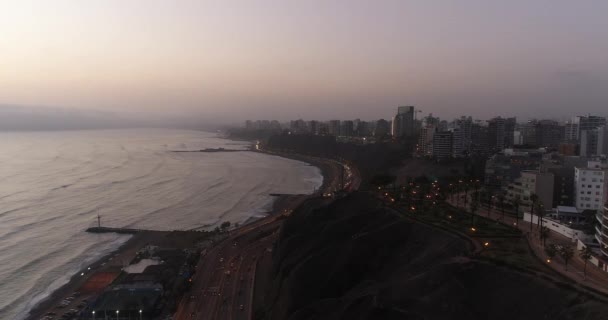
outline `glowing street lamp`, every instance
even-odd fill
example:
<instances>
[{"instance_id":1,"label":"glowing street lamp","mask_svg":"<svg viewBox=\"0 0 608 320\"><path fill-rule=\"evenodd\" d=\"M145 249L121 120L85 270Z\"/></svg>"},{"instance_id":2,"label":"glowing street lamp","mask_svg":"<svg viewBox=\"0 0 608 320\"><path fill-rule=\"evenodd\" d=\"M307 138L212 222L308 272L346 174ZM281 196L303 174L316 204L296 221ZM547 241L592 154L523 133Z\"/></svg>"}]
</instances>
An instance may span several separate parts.
<instances>
[{"instance_id":1,"label":"glowing street lamp","mask_svg":"<svg viewBox=\"0 0 608 320\"><path fill-rule=\"evenodd\" d=\"M142 320L142 314L143 310L140 309L139 312L139 319Z\"/></svg>"},{"instance_id":2,"label":"glowing street lamp","mask_svg":"<svg viewBox=\"0 0 608 320\"><path fill-rule=\"evenodd\" d=\"M92 314L93 320L95 320L95 311L92 311Z\"/></svg>"},{"instance_id":3,"label":"glowing street lamp","mask_svg":"<svg viewBox=\"0 0 608 320\"><path fill-rule=\"evenodd\" d=\"M117 309L116 314L117 319L119 319L119 312Z\"/></svg>"}]
</instances>

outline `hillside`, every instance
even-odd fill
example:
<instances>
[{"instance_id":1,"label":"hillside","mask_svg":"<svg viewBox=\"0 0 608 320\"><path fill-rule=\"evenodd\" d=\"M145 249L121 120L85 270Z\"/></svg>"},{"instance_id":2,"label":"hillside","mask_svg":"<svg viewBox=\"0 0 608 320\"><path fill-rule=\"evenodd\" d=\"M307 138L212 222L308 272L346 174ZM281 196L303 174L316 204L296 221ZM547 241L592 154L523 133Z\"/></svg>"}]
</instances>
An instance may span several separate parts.
<instances>
[{"instance_id":1,"label":"hillside","mask_svg":"<svg viewBox=\"0 0 608 320\"><path fill-rule=\"evenodd\" d=\"M551 282L504 267L500 267L471 258L468 240L401 217L382 208L372 196L358 192L328 206L316 208L310 203L293 213L284 223L277 246L274 251L272 283L266 295L266 308L257 312L258 318L273 319L514 319L605 319L608 309L606 304L585 294L558 287Z\"/></svg>"}]
</instances>

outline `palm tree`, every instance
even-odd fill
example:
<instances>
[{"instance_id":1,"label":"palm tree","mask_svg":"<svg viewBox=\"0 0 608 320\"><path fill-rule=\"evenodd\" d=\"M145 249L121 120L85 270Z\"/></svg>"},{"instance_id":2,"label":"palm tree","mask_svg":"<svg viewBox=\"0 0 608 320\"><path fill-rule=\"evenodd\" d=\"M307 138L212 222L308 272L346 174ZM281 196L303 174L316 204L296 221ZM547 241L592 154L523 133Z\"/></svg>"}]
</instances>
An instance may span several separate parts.
<instances>
[{"instance_id":1,"label":"palm tree","mask_svg":"<svg viewBox=\"0 0 608 320\"><path fill-rule=\"evenodd\" d=\"M540 233L540 237L544 247L546 243L546 239L549 238L550 234L550 230L548 227L544 227L544 225L541 229Z\"/></svg>"},{"instance_id":2,"label":"palm tree","mask_svg":"<svg viewBox=\"0 0 608 320\"><path fill-rule=\"evenodd\" d=\"M544 215L544 206L543 204L539 202L537 205L537 211L538 219L537 226L539 230L542 229L542 219Z\"/></svg>"},{"instance_id":3,"label":"palm tree","mask_svg":"<svg viewBox=\"0 0 608 320\"><path fill-rule=\"evenodd\" d=\"M475 214L478 209L478 203L477 201L473 201L471 204L470 208L471 214L471 225L474 225L474 220Z\"/></svg>"},{"instance_id":4,"label":"palm tree","mask_svg":"<svg viewBox=\"0 0 608 320\"><path fill-rule=\"evenodd\" d=\"M530 218L530 231L532 231L533 227L533 223L534 207L535 207L538 200L538 196L534 193L533 192L530 196L530 199L532 203L531 207Z\"/></svg>"},{"instance_id":5,"label":"palm tree","mask_svg":"<svg viewBox=\"0 0 608 320\"><path fill-rule=\"evenodd\" d=\"M584 278L586 281L586 267L588 262L591 258L593 253L591 248L587 246L585 246L580 250L579 254L580 258L584 260Z\"/></svg>"},{"instance_id":6,"label":"palm tree","mask_svg":"<svg viewBox=\"0 0 608 320\"><path fill-rule=\"evenodd\" d=\"M464 208L466 209L468 197L469 187L469 185L465 182L463 187L464 193L465 191L464 204Z\"/></svg>"},{"instance_id":7,"label":"palm tree","mask_svg":"<svg viewBox=\"0 0 608 320\"><path fill-rule=\"evenodd\" d=\"M492 200L494 197L491 192L488 192L487 195L487 201L488 208L487 215L489 219L490 215L492 208Z\"/></svg>"},{"instance_id":8,"label":"palm tree","mask_svg":"<svg viewBox=\"0 0 608 320\"><path fill-rule=\"evenodd\" d=\"M565 269L567 272L567 269L568 261L573 257L574 253L572 247L568 246L563 246L559 252L559 253L561 257L564 261L565 265Z\"/></svg>"},{"instance_id":9,"label":"palm tree","mask_svg":"<svg viewBox=\"0 0 608 320\"><path fill-rule=\"evenodd\" d=\"M550 260L552 260L558 253L558 247L554 244L550 244L550 245L545 247L545 251Z\"/></svg>"},{"instance_id":10,"label":"palm tree","mask_svg":"<svg viewBox=\"0 0 608 320\"><path fill-rule=\"evenodd\" d=\"M521 201L518 196L512 202L512 204L515 210L516 218L516 226L518 227L519 210L520 204L521 206Z\"/></svg>"},{"instance_id":11,"label":"palm tree","mask_svg":"<svg viewBox=\"0 0 608 320\"><path fill-rule=\"evenodd\" d=\"M504 223L505 213L505 206L504 208L505 200L505 196L504 192L500 192L498 195L498 200L501 207L502 216L502 220Z\"/></svg>"}]
</instances>

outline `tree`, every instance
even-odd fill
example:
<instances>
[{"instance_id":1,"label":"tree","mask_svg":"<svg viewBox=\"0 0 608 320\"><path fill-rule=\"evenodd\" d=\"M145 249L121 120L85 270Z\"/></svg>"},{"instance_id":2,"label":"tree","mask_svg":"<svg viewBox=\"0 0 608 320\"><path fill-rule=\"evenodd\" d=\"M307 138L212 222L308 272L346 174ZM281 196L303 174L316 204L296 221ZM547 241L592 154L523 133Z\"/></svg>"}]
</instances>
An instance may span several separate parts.
<instances>
[{"instance_id":1,"label":"tree","mask_svg":"<svg viewBox=\"0 0 608 320\"><path fill-rule=\"evenodd\" d=\"M473 201L471 204L470 208L471 214L471 225L474 225L474 220L475 214L478 209L478 203L477 201Z\"/></svg>"},{"instance_id":2,"label":"tree","mask_svg":"<svg viewBox=\"0 0 608 320\"><path fill-rule=\"evenodd\" d=\"M469 186L465 181L463 188L465 194L464 197L464 208L466 209L468 197L469 187Z\"/></svg>"},{"instance_id":3,"label":"tree","mask_svg":"<svg viewBox=\"0 0 608 320\"><path fill-rule=\"evenodd\" d=\"M220 229L223 231L227 230L230 226L232 224L228 221L223 222L220 226Z\"/></svg>"},{"instance_id":4,"label":"tree","mask_svg":"<svg viewBox=\"0 0 608 320\"><path fill-rule=\"evenodd\" d=\"M568 246L564 246L559 250L559 254L564 261L565 265L565 269L567 272L567 268L568 262L574 255L574 253L572 247Z\"/></svg>"},{"instance_id":5,"label":"tree","mask_svg":"<svg viewBox=\"0 0 608 320\"><path fill-rule=\"evenodd\" d=\"M588 261L591 259L592 255L592 249L588 246L583 246L579 253L580 258L584 260L584 278L586 281L586 269Z\"/></svg>"},{"instance_id":6,"label":"tree","mask_svg":"<svg viewBox=\"0 0 608 320\"><path fill-rule=\"evenodd\" d=\"M550 245L545 247L545 251L550 260L552 260L558 253L558 247L554 244L550 244Z\"/></svg>"},{"instance_id":7,"label":"tree","mask_svg":"<svg viewBox=\"0 0 608 320\"><path fill-rule=\"evenodd\" d=\"M521 200L517 196L512 202L512 206L513 206L515 210L516 220L516 226L518 226L519 210L520 204L521 206Z\"/></svg>"},{"instance_id":8,"label":"tree","mask_svg":"<svg viewBox=\"0 0 608 320\"><path fill-rule=\"evenodd\" d=\"M543 248L544 247L546 243L546 239L549 238L550 234L550 229L547 227L543 226L541 229L540 234L541 240L543 244Z\"/></svg>"},{"instance_id":9,"label":"tree","mask_svg":"<svg viewBox=\"0 0 608 320\"><path fill-rule=\"evenodd\" d=\"M533 192L530 196L530 199L532 203L531 207L530 218L530 231L532 231L533 227L533 223L534 209L538 200L538 196L534 193Z\"/></svg>"},{"instance_id":10,"label":"tree","mask_svg":"<svg viewBox=\"0 0 608 320\"><path fill-rule=\"evenodd\" d=\"M502 216L502 220L504 223L505 213L505 196L504 192L500 192L498 195L498 201L501 207Z\"/></svg>"},{"instance_id":11,"label":"tree","mask_svg":"<svg viewBox=\"0 0 608 320\"><path fill-rule=\"evenodd\" d=\"M538 219L537 226L540 231L542 228L544 212L544 206L543 204L539 202L537 205L536 212L537 210Z\"/></svg>"},{"instance_id":12,"label":"tree","mask_svg":"<svg viewBox=\"0 0 608 320\"><path fill-rule=\"evenodd\" d=\"M387 174L378 174L370 179L370 184L377 187L384 187L388 185L393 183L395 180L395 176L394 176Z\"/></svg>"}]
</instances>

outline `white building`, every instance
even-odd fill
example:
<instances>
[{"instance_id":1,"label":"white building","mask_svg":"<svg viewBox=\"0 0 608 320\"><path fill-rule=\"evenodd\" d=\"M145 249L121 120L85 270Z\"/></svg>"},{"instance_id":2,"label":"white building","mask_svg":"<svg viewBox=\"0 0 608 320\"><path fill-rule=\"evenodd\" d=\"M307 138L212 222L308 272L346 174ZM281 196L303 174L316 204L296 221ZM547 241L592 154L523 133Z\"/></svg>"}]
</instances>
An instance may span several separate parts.
<instances>
[{"instance_id":1,"label":"white building","mask_svg":"<svg viewBox=\"0 0 608 320\"><path fill-rule=\"evenodd\" d=\"M606 195L608 191L608 163L600 161L589 161L587 168L575 167L575 205L578 210L602 210L603 206L607 199Z\"/></svg>"}]
</instances>

